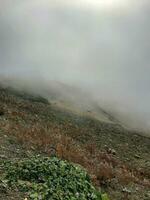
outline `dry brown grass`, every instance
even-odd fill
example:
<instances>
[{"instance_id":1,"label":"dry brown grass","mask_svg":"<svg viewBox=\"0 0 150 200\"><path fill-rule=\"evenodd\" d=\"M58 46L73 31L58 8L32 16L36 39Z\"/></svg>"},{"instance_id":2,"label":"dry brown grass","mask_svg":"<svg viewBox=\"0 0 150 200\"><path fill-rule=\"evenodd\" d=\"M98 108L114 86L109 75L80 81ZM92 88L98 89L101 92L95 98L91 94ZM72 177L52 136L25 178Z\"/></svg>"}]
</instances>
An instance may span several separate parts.
<instances>
[{"instance_id":1,"label":"dry brown grass","mask_svg":"<svg viewBox=\"0 0 150 200\"><path fill-rule=\"evenodd\" d=\"M44 127L37 123L34 124L25 128L25 127L19 124L9 123L8 122L1 124L2 129L4 130L6 134L10 134L16 138L18 142L28 149L34 150L45 153L48 155L51 155L51 148L53 147L57 156L59 157L81 165L86 168L96 186L103 186L108 187L114 177L118 180L121 185L127 185L132 182L149 186L150 184L148 179L144 179L145 175L144 172L139 171L135 169L131 169L119 161L114 155L107 153L107 151L101 153L97 148L95 144L91 143L85 144L87 145L82 145L78 143L73 139L60 131L62 130L53 123L50 127L46 126ZM12 117L17 115L13 113Z\"/></svg>"},{"instance_id":2,"label":"dry brown grass","mask_svg":"<svg viewBox=\"0 0 150 200\"><path fill-rule=\"evenodd\" d=\"M14 136L17 141L21 144L28 150L34 150L38 152L45 153L48 155L51 155L53 149L58 157L62 158L81 165L86 168L96 186L108 186L115 177L121 185L128 185L131 181L141 185L150 186L149 180L150 176L149 172L148 172L143 169L136 169L131 168L124 164L113 154L109 151L100 151L97 147L95 143L91 142L87 142L86 144L82 144L77 141L76 138L80 138L81 134L86 132L86 127L82 128L75 125L69 122L65 124L56 124L53 122L46 123L40 122L40 118L36 118L36 114L46 112L47 107L46 109L45 105L39 104L38 107L29 102L25 102L25 104L20 102L16 103L16 99L12 96L1 94L0 97L3 101L1 101L8 104L6 106L4 103L3 109L9 120L0 122L0 126L4 133L10 135ZM31 118L29 113L34 113ZM21 118L21 122L16 120ZM29 122L23 124L23 121ZM6 108L10 105L10 108Z\"/></svg>"}]
</instances>

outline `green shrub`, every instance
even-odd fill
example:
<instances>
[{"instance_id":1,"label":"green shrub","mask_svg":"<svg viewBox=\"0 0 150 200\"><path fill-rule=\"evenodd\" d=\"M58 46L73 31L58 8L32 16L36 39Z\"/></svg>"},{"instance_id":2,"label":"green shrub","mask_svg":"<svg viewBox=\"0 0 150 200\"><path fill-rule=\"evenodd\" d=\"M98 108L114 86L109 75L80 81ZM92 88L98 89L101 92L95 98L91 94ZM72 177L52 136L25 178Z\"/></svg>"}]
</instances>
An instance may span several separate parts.
<instances>
[{"instance_id":1,"label":"green shrub","mask_svg":"<svg viewBox=\"0 0 150 200\"><path fill-rule=\"evenodd\" d=\"M102 194L102 200L109 200L109 198L107 194Z\"/></svg>"},{"instance_id":2,"label":"green shrub","mask_svg":"<svg viewBox=\"0 0 150 200\"><path fill-rule=\"evenodd\" d=\"M101 194L92 186L90 179L88 175L85 170L78 166L59 159L55 157L51 158L43 157L37 156L39 157L33 157L29 159L25 159L18 162L10 162L5 164L5 180L7 180L9 186L12 187L15 185L20 190L24 192L28 192L29 199L38 200L80 200L102 200Z\"/></svg>"}]
</instances>

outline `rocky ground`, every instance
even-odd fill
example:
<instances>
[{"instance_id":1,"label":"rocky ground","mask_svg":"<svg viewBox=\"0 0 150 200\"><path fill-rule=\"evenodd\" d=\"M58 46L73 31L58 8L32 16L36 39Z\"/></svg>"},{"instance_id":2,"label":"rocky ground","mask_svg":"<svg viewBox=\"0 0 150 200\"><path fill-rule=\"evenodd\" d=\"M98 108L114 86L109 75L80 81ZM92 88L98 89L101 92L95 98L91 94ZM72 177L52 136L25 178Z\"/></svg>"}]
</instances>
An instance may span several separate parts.
<instances>
[{"instance_id":1,"label":"rocky ground","mask_svg":"<svg viewBox=\"0 0 150 200\"><path fill-rule=\"evenodd\" d=\"M75 114L57 106L41 97L33 96L15 91L13 90L0 88L0 163L2 163L6 160L14 160L34 154L39 154L48 155L55 154L59 157L81 165L88 171L96 187L100 188L108 193L111 200L121 200L125 199L140 200L150 200L150 138L141 136L139 133L127 130L117 123L109 123L100 121L92 118ZM4 200L11 199L23 199L24 195L16 191L12 191L0 184L0 199ZM0 172L2 172L1 167Z\"/></svg>"}]
</instances>

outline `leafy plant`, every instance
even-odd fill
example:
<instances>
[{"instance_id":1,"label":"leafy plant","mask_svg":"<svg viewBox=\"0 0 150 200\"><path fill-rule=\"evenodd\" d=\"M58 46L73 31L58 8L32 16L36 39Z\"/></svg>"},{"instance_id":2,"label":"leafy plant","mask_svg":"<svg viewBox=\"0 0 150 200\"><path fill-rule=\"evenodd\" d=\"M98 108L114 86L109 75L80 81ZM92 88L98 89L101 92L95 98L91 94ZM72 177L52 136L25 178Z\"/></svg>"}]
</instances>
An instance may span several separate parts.
<instances>
[{"instance_id":1,"label":"leafy plant","mask_svg":"<svg viewBox=\"0 0 150 200\"><path fill-rule=\"evenodd\" d=\"M5 179L10 187L14 187L14 184L20 191L27 192L29 199L38 200L51 200L49 199L61 200L65 199L66 200L103 200L101 199L108 200L104 196L103 198L99 191L96 190L92 185L89 177L86 171L79 166L71 164L66 161L61 160L55 157L51 158L47 157L36 156L29 159L24 159L18 162L8 162L4 164L5 174Z\"/></svg>"},{"instance_id":2,"label":"leafy plant","mask_svg":"<svg viewBox=\"0 0 150 200\"><path fill-rule=\"evenodd\" d=\"M109 200L109 198L107 194L102 194L102 200Z\"/></svg>"}]
</instances>

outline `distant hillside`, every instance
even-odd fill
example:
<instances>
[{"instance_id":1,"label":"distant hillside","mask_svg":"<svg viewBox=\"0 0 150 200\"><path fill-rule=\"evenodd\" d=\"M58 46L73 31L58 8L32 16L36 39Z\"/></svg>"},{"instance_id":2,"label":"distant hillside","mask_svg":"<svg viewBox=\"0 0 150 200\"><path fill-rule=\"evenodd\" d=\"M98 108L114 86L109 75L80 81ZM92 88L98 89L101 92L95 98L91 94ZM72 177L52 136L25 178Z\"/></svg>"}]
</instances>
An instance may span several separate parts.
<instances>
[{"instance_id":1,"label":"distant hillside","mask_svg":"<svg viewBox=\"0 0 150 200\"><path fill-rule=\"evenodd\" d=\"M102 121L110 123L119 123L118 119L115 118L115 116L98 105L87 92L83 91L80 89L76 87L70 86L61 82L56 81L53 81L49 82L49 87L43 87L38 90L38 88L35 92L33 89L27 87L23 90L17 88L23 88L23 86L18 87L17 85L15 89L7 86L8 84L8 83L3 85L3 88L6 88L8 93L14 95L15 95L24 99L27 99L33 101L37 101L39 97L40 98L44 100L43 96L47 98L48 100L45 99L45 101L49 102L54 105L61 109L63 109L67 111L75 113L82 116L88 116L99 120ZM12 84L10 83L9 83L10 86Z\"/></svg>"}]
</instances>

